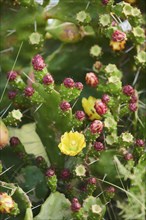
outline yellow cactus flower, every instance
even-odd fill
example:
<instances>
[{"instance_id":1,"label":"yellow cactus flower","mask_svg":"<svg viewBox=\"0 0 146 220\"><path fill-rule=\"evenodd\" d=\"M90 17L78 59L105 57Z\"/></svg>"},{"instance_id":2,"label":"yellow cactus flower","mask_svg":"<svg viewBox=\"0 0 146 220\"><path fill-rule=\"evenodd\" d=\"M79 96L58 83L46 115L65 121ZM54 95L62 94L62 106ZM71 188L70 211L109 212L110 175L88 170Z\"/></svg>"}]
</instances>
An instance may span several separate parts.
<instances>
[{"instance_id":1,"label":"yellow cactus flower","mask_svg":"<svg viewBox=\"0 0 146 220\"><path fill-rule=\"evenodd\" d=\"M91 96L90 95L88 99L84 98L82 100L82 105L85 112L88 116L90 120L101 119L101 116L97 114L97 113L94 107L95 103L97 100L97 99Z\"/></svg>"},{"instance_id":2,"label":"yellow cactus flower","mask_svg":"<svg viewBox=\"0 0 146 220\"><path fill-rule=\"evenodd\" d=\"M119 41L112 41L111 39L110 44L110 45L114 51L120 51L124 49L125 47L126 41L125 40L121 41L117 42Z\"/></svg>"},{"instance_id":3,"label":"yellow cactus flower","mask_svg":"<svg viewBox=\"0 0 146 220\"><path fill-rule=\"evenodd\" d=\"M61 137L61 141L59 145L58 146L62 153L70 156L74 156L80 153L82 150L86 145L85 139L84 135L78 132L74 132L70 131L71 132L65 132Z\"/></svg>"}]
</instances>

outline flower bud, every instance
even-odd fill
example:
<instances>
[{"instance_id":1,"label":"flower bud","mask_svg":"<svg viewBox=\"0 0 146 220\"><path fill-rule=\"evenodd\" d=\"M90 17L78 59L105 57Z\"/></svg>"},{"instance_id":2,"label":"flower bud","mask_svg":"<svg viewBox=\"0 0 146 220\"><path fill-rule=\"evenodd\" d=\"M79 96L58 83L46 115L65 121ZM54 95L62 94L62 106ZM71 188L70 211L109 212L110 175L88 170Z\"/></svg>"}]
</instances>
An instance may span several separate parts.
<instances>
[{"instance_id":1,"label":"flower bud","mask_svg":"<svg viewBox=\"0 0 146 220\"><path fill-rule=\"evenodd\" d=\"M125 85L124 87L123 85L123 93L128 96L131 96L134 92L134 91L133 87L129 85Z\"/></svg>"},{"instance_id":2,"label":"flower bud","mask_svg":"<svg viewBox=\"0 0 146 220\"><path fill-rule=\"evenodd\" d=\"M102 67L102 63L100 61L96 61L93 66L93 67L96 71L100 71L101 67Z\"/></svg>"},{"instance_id":3,"label":"flower bud","mask_svg":"<svg viewBox=\"0 0 146 220\"><path fill-rule=\"evenodd\" d=\"M9 91L8 93L8 97L10 100L15 98L17 94L17 92L13 90L14 91Z\"/></svg>"},{"instance_id":4,"label":"flower bud","mask_svg":"<svg viewBox=\"0 0 146 220\"><path fill-rule=\"evenodd\" d=\"M10 71L9 73L8 71L7 78L9 81L14 81L18 75L19 74L15 71Z\"/></svg>"},{"instance_id":5,"label":"flower bud","mask_svg":"<svg viewBox=\"0 0 146 220\"><path fill-rule=\"evenodd\" d=\"M102 0L102 3L103 5L107 5L108 4L110 0Z\"/></svg>"},{"instance_id":6,"label":"flower bud","mask_svg":"<svg viewBox=\"0 0 146 220\"><path fill-rule=\"evenodd\" d=\"M62 101L60 104L60 109L65 112L65 111L69 111L71 108L70 103L66 101Z\"/></svg>"},{"instance_id":7,"label":"flower bud","mask_svg":"<svg viewBox=\"0 0 146 220\"><path fill-rule=\"evenodd\" d=\"M101 151L105 150L105 149L104 145L100 142L95 142L94 145L93 145L95 150L97 151Z\"/></svg>"},{"instance_id":8,"label":"flower bud","mask_svg":"<svg viewBox=\"0 0 146 220\"><path fill-rule=\"evenodd\" d=\"M55 171L53 169L49 168L46 172L45 174L47 177L51 177L55 175Z\"/></svg>"},{"instance_id":9,"label":"flower bud","mask_svg":"<svg viewBox=\"0 0 146 220\"><path fill-rule=\"evenodd\" d=\"M126 40L126 34L123 32L119 30L115 30L113 34L112 35L112 40L116 42L120 42Z\"/></svg>"},{"instance_id":10,"label":"flower bud","mask_svg":"<svg viewBox=\"0 0 146 220\"><path fill-rule=\"evenodd\" d=\"M115 187L111 186L106 189L106 193L107 199L110 199L114 197L116 189L115 191Z\"/></svg>"},{"instance_id":11,"label":"flower bud","mask_svg":"<svg viewBox=\"0 0 146 220\"><path fill-rule=\"evenodd\" d=\"M53 78L50 74L46 74L43 78L43 84L45 85L49 85L54 83L54 79Z\"/></svg>"},{"instance_id":12,"label":"flower bud","mask_svg":"<svg viewBox=\"0 0 146 220\"><path fill-rule=\"evenodd\" d=\"M116 190L115 187L111 186L107 188L106 191L110 193L115 193Z\"/></svg>"},{"instance_id":13,"label":"flower bud","mask_svg":"<svg viewBox=\"0 0 146 220\"><path fill-rule=\"evenodd\" d=\"M137 104L135 103L130 103L129 106L129 110L133 112L135 112L137 109Z\"/></svg>"},{"instance_id":14,"label":"flower bud","mask_svg":"<svg viewBox=\"0 0 146 220\"><path fill-rule=\"evenodd\" d=\"M13 136L13 137L10 138L10 145L15 147L16 146L20 144L20 141L18 137Z\"/></svg>"},{"instance_id":15,"label":"flower bud","mask_svg":"<svg viewBox=\"0 0 146 220\"><path fill-rule=\"evenodd\" d=\"M77 198L73 198L71 204L71 210L74 212L78 212L81 208L81 206Z\"/></svg>"},{"instance_id":16,"label":"flower bud","mask_svg":"<svg viewBox=\"0 0 146 220\"><path fill-rule=\"evenodd\" d=\"M85 119L85 115L84 111L76 111L75 115L76 119L80 120L78 121L83 121Z\"/></svg>"},{"instance_id":17,"label":"flower bud","mask_svg":"<svg viewBox=\"0 0 146 220\"><path fill-rule=\"evenodd\" d=\"M32 63L33 67L36 71L40 71L43 70L46 65L44 62L44 60L42 56L38 54L39 55L37 55L32 59Z\"/></svg>"},{"instance_id":18,"label":"flower bud","mask_svg":"<svg viewBox=\"0 0 146 220\"><path fill-rule=\"evenodd\" d=\"M110 101L110 96L108 94L104 94L102 97L102 102L106 104Z\"/></svg>"},{"instance_id":19,"label":"flower bud","mask_svg":"<svg viewBox=\"0 0 146 220\"><path fill-rule=\"evenodd\" d=\"M96 111L99 115L104 115L107 111L108 110L106 104L101 101L97 100L95 103L94 107Z\"/></svg>"},{"instance_id":20,"label":"flower bud","mask_svg":"<svg viewBox=\"0 0 146 220\"><path fill-rule=\"evenodd\" d=\"M61 178L64 180L65 180L69 179L70 175L70 171L67 169L63 169L65 170L62 170L61 174Z\"/></svg>"},{"instance_id":21,"label":"flower bud","mask_svg":"<svg viewBox=\"0 0 146 220\"><path fill-rule=\"evenodd\" d=\"M133 160L133 155L130 153L126 153L124 156L125 160L130 161L128 160Z\"/></svg>"},{"instance_id":22,"label":"flower bud","mask_svg":"<svg viewBox=\"0 0 146 220\"><path fill-rule=\"evenodd\" d=\"M139 139L136 140L136 145L140 147L144 147L145 142L143 141L145 140Z\"/></svg>"},{"instance_id":23,"label":"flower bud","mask_svg":"<svg viewBox=\"0 0 146 220\"><path fill-rule=\"evenodd\" d=\"M138 97L134 94L132 94L130 98L130 103L136 103L138 101Z\"/></svg>"},{"instance_id":24,"label":"flower bud","mask_svg":"<svg viewBox=\"0 0 146 220\"><path fill-rule=\"evenodd\" d=\"M26 87L28 88L25 88L24 92L25 96L30 97L34 94L35 91L34 88L30 87Z\"/></svg>"},{"instance_id":25,"label":"flower bud","mask_svg":"<svg viewBox=\"0 0 146 220\"><path fill-rule=\"evenodd\" d=\"M45 159L41 156L37 156L39 157L36 157L36 162L39 163L43 162L44 160Z\"/></svg>"},{"instance_id":26,"label":"flower bud","mask_svg":"<svg viewBox=\"0 0 146 220\"><path fill-rule=\"evenodd\" d=\"M90 128L91 133L95 134L96 133L101 133L103 129L103 123L99 120L95 120L91 123Z\"/></svg>"},{"instance_id":27,"label":"flower bud","mask_svg":"<svg viewBox=\"0 0 146 220\"><path fill-rule=\"evenodd\" d=\"M90 72L91 73L87 73L85 78L86 82L86 84L91 86L92 87L96 87L98 85L99 81L97 77L94 73Z\"/></svg>"},{"instance_id":28,"label":"flower bud","mask_svg":"<svg viewBox=\"0 0 146 220\"><path fill-rule=\"evenodd\" d=\"M63 82L64 86L68 88L73 88L75 83L74 84L74 80L71 78L65 78Z\"/></svg>"},{"instance_id":29,"label":"flower bud","mask_svg":"<svg viewBox=\"0 0 146 220\"><path fill-rule=\"evenodd\" d=\"M76 82L74 86L76 87L74 88L77 88L79 90L83 90L83 84L80 82Z\"/></svg>"},{"instance_id":30,"label":"flower bud","mask_svg":"<svg viewBox=\"0 0 146 220\"><path fill-rule=\"evenodd\" d=\"M95 177L92 177L88 179L88 183L92 185L96 185L97 181Z\"/></svg>"}]
</instances>

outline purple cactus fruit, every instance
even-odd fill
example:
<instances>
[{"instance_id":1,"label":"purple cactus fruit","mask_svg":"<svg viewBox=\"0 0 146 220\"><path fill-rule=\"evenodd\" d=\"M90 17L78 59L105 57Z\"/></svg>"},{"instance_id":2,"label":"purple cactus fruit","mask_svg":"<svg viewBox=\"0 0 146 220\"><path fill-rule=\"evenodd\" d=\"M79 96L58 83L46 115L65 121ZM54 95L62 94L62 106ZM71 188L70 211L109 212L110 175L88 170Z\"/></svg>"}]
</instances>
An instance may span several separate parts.
<instances>
[{"instance_id":1,"label":"purple cactus fruit","mask_svg":"<svg viewBox=\"0 0 146 220\"><path fill-rule=\"evenodd\" d=\"M26 87L24 91L25 96L30 97L34 94L35 91L34 88L30 87Z\"/></svg>"},{"instance_id":2,"label":"purple cactus fruit","mask_svg":"<svg viewBox=\"0 0 146 220\"><path fill-rule=\"evenodd\" d=\"M130 103L129 106L129 110L133 112L135 112L137 109L137 103Z\"/></svg>"},{"instance_id":3,"label":"purple cactus fruit","mask_svg":"<svg viewBox=\"0 0 146 220\"><path fill-rule=\"evenodd\" d=\"M14 81L18 75L19 74L15 71L11 71L7 73L7 79L10 81Z\"/></svg>"},{"instance_id":4,"label":"purple cactus fruit","mask_svg":"<svg viewBox=\"0 0 146 220\"><path fill-rule=\"evenodd\" d=\"M66 101L62 101L60 104L60 106L61 110L65 112L65 111L69 111L71 108L70 103Z\"/></svg>"},{"instance_id":5,"label":"purple cactus fruit","mask_svg":"<svg viewBox=\"0 0 146 220\"><path fill-rule=\"evenodd\" d=\"M103 144L104 143L99 142L95 142L94 145L93 145L95 150L97 151L101 151L105 150L105 148Z\"/></svg>"},{"instance_id":6,"label":"purple cactus fruit","mask_svg":"<svg viewBox=\"0 0 146 220\"><path fill-rule=\"evenodd\" d=\"M13 136L13 137L10 138L10 145L12 146L16 146L21 143L20 142L20 141L18 137Z\"/></svg>"},{"instance_id":7,"label":"purple cactus fruit","mask_svg":"<svg viewBox=\"0 0 146 220\"><path fill-rule=\"evenodd\" d=\"M34 57L32 60L32 64L34 69L38 71L39 71L43 70L46 65L44 62L44 60L42 56L38 54L35 56Z\"/></svg>"},{"instance_id":8,"label":"purple cactus fruit","mask_svg":"<svg viewBox=\"0 0 146 220\"><path fill-rule=\"evenodd\" d=\"M94 120L90 125L90 130L92 134L99 133L101 133L103 129L103 123L99 120Z\"/></svg>"},{"instance_id":9,"label":"purple cactus fruit","mask_svg":"<svg viewBox=\"0 0 146 220\"><path fill-rule=\"evenodd\" d=\"M78 121L83 121L85 119L85 115L84 111L76 111L75 115L76 119L80 120Z\"/></svg>"},{"instance_id":10,"label":"purple cactus fruit","mask_svg":"<svg viewBox=\"0 0 146 220\"><path fill-rule=\"evenodd\" d=\"M74 212L78 212L80 210L81 206L77 198L73 198L71 204L71 210Z\"/></svg>"},{"instance_id":11,"label":"purple cactus fruit","mask_svg":"<svg viewBox=\"0 0 146 220\"><path fill-rule=\"evenodd\" d=\"M94 107L96 111L99 115L104 115L107 111L108 109L105 103L101 101L97 100L95 103Z\"/></svg>"},{"instance_id":12,"label":"purple cactus fruit","mask_svg":"<svg viewBox=\"0 0 146 220\"><path fill-rule=\"evenodd\" d=\"M65 170L62 170L61 174L61 178L64 180L68 179L70 176L70 171L67 169L63 169Z\"/></svg>"},{"instance_id":13,"label":"purple cactus fruit","mask_svg":"<svg viewBox=\"0 0 146 220\"><path fill-rule=\"evenodd\" d=\"M96 185L97 181L95 177L91 177L88 179L88 183L92 185Z\"/></svg>"},{"instance_id":14,"label":"purple cactus fruit","mask_svg":"<svg viewBox=\"0 0 146 220\"><path fill-rule=\"evenodd\" d=\"M104 94L102 97L102 102L106 104L110 101L110 96L108 94Z\"/></svg>"},{"instance_id":15,"label":"purple cactus fruit","mask_svg":"<svg viewBox=\"0 0 146 220\"><path fill-rule=\"evenodd\" d=\"M132 86L130 85L126 85L124 86L123 87L123 93L128 96L131 96L134 92L134 90Z\"/></svg>"},{"instance_id":16,"label":"purple cactus fruit","mask_svg":"<svg viewBox=\"0 0 146 220\"><path fill-rule=\"evenodd\" d=\"M63 82L64 86L68 88L73 88L75 84L73 79L71 78L65 78Z\"/></svg>"},{"instance_id":17,"label":"purple cactus fruit","mask_svg":"<svg viewBox=\"0 0 146 220\"><path fill-rule=\"evenodd\" d=\"M76 87L74 88L77 88L79 90L83 90L83 84L80 82L76 82L74 86Z\"/></svg>"},{"instance_id":18,"label":"purple cactus fruit","mask_svg":"<svg viewBox=\"0 0 146 220\"><path fill-rule=\"evenodd\" d=\"M8 98L11 100L15 98L17 94L17 92L12 90L13 91L9 91L8 94Z\"/></svg>"},{"instance_id":19,"label":"purple cactus fruit","mask_svg":"<svg viewBox=\"0 0 146 220\"><path fill-rule=\"evenodd\" d=\"M54 83L54 79L53 78L50 74L46 74L43 78L43 84L45 85L49 85Z\"/></svg>"},{"instance_id":20,"label":"purple cactus fruit","mask_svg":"<svg viewBox=\"0 0 146 220\"><path fill-rule=\"evenodd\" d=\"M136 141L136 145L140 147L144 147L145 143L144 140L140 139L137 139Z\"/></svg>"},{"instance_id":21,"label":"purple cactus fruit","mask_svg":"<svg viewBox=\"0 0 146 220\"><path fill-rule=\"evenodd\" d=\"M128 160L133 160L133 155L130 153L126 153L124 156L125 160L130 161Z\"/></svg>"},{"instance_id":22,"label":"purple cactus fruit","mask_svg":"<svg viewBox=\"0 0 146 220\"><path fill-rule=\"evenodd\" d=\"M51 177L55 175L55 171L53 169L49 168L49 170L48 168L45 174L47 177Z\"/></svg>"}]
</instances>

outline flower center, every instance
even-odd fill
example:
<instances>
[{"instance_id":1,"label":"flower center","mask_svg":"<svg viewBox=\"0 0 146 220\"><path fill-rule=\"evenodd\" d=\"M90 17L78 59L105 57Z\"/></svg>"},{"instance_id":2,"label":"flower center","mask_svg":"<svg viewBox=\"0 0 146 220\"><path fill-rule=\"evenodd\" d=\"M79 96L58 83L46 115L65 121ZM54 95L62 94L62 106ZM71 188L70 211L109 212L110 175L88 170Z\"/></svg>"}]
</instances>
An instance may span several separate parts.
<instances>
[{"instance_id":1,"label":"flower center","mask_svg":"<svg viewBox=\"0 0 146 220\"><path fill-rule=\"evenodd\" d=\"M72 140L71 143L72 146L75 146L76 145L76 141L74 140Z\"/></svg>"}]
</instances>

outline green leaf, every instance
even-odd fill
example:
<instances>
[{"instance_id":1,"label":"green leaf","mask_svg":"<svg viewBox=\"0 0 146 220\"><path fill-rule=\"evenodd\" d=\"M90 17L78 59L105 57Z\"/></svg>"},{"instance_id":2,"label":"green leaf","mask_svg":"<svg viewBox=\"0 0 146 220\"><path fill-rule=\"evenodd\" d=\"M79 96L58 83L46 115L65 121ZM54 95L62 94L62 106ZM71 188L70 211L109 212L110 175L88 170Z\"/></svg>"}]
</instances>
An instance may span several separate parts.
<instances>
[{"instance_id":1,"label":"green leaf","mask_svg":"<svg viewBox=\"0 0 146 220\"><path fill-rule=\"evenodd\" d=\"M58 192L54 192L56 193L52 193L46 200L42 206L41 209L40 213L33 219L36 220L66 220L64 219L68 220L71 219L71 215L70 206L71 205L68 199L66 199L64 195Z\"/></svg>"},{"instance_id":2,"label":"green leaf","mask_svg":"<svg viewBox=\"0 0 146 220\"><path fill-rule=\"evenodd\" d=\"M34 154L36 156L42 156L46 161L49 167L50 163L47 154L43 145L40 139L35 130L36 130L36 124L34 123L24 124L21 128L18 129L18 128L9 127L9 129L10 137L14 136L19 137L19 138L21 142L24 146L26 153L30 154Z\"/></svg>"},{"instance_id":3,"label":"green leaf","mask_svg":"<svg viewBox=\"0 0 146 220\"><path fill-rule=\"evenodd\" d=\"M45 178L44 174L41 171L38 167L34 166L27 166L24 168L22 168L20 172L15 178L16 179L18 184L27 192L30 191L29 194L29 198L30 196L31 200L36 202L45 197L48 191L48 189Z\"/></svg>"}]
</instances>

